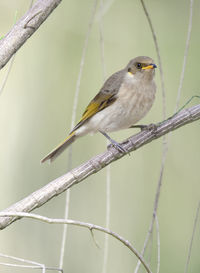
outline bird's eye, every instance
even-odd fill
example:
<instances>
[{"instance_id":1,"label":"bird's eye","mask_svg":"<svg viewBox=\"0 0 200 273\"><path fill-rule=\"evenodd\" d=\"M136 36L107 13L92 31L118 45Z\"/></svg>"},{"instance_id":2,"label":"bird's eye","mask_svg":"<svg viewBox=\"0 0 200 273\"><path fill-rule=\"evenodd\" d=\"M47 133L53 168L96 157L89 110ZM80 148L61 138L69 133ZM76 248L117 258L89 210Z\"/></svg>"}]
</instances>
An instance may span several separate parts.
<instances>
[{"instance_id":1,"label":"bird's eye","mask_svg":"<svg viewBox=\"0 0 200 273\"><path fill-rule=\"evenodd\" d=\"M142 64L141 63L137 63L136 66L139 70L140 69L142 68Z\"/></svg>"},{"instance_id":2,"label":"bird's eye","mask_svg":"<svg viewBox=\"0 0 200 273\"><path fill-rule=\"evenodd\" d=\"M131 68L129 66L128 71L129 72L131 72Z\"/></svg>"}]
</instances>

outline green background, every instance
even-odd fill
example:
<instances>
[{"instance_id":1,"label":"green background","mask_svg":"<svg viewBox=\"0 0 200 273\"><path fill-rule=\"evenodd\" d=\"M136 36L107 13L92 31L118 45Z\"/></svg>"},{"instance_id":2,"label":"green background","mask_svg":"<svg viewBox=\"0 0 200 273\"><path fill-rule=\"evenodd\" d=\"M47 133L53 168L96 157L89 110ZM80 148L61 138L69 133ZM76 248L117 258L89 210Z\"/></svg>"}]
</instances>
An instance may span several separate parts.
<instances>
[{"instance_id":1,"label":"green background","mask_svg":"<svg viewBox=\"0 0 200 273\"><path fill-rule=\"evenodd\" d=\"M40 165L40 159L62 140L70 130L74 96L84 41L93 5L92 0L69 0L62 3L39 29L17 53L10 75L0 99L0 186L0 210L4 209L66 172L68 164L68 152L63 153L52 165L46 164ZM200 130L198 121L174 131L171 135L164 173L158 212L161 246L161 272L184 272L197 206L200 199L200 177L199 173L200 151L199 138ZM111 218L110 228L129 240L139 252L142 248L152 215L154 199L161 165L162 151L162 139L158 139L111 165ZM107 76L124 67L130 59L140 55L151 56L158 63L151 32L140 2L136 0L115 0L103 17L103 28L105 47L105 61ZM165 79L167 116L173 115L182 68L189 18L189 0L164 1L148 0L146 4L152 19L156 32L160 49ZM0 232L0 252L43 263L49 266L58 266L63 226L40 223L34 220L21 219ZM106 168L72 188L69 218L105 226L106 192ZM88 230L73 226L69 226L64 265L65 272L102 272L104 237L104 233L94 232L100 248L96 247ZM99 28L99 23L96 18L89 40L80 88L80 95L78 101L77 122L88 103L99 90L103 82ZM180 102L180 107L193 95L200 95L199 59L200 35L199 31L200 17L200 1L194 1L193 22L189 51ZM109 238L108 273L134 272L137 258L124 246L113 238ZM106 141L100 134L83 137L73 145L73 157L72 166L75 167L106 149ZM4 35L12 28L17 10L17 21L28 9L29 1L18 0L0 0L0 36ZM51 217L62 218L64 213L65 194L58 196L34 212ZM162 121L162 96L159 72L157 69L156 74L157 91L156 100L152 109L141 123L145 124ZM198 225L194 240L189 268L189 272L196 273L200 271L199 253L200 249L200 219ZM151 265L152 271L156 272L157 257L156 234L154 232ZM138 130L126 130L111 134L114 139L121 141ZM0 265L0 272L35 272L34 270L10 268ZM0 71L0 83L2 83L9 65ZM196 99L190 105L200 102ZM147 253L146 260L149 256L150 248ZM9 261L1 258L1 262ZM145 272L141 266L140 272Z\"/></svg>"}]
</instances>

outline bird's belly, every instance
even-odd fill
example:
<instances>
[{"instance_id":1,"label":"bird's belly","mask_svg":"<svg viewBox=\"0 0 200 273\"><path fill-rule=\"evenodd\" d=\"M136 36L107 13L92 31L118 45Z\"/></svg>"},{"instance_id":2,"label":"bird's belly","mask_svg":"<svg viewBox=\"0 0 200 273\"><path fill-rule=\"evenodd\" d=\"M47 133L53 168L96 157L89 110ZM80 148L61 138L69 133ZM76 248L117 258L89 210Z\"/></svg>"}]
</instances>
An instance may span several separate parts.
<instances>
[{"instance_id":1,"label":"bird's belly","mask_svg":"<svg viewBox=\"0 0 200 273\"><path fill-rule=\"evenodd\" d=\"M118 94L118 97L114 103L110 105L106 108L97 113L88 120L85 124L81 126L79 134L81 135L89 133L94 133L98 131L111 132L119 130L128 128L136 123L145 116L145 115L150 109L153 103L155 96L155 88L152 88L145 90L142 87L140 90L134 89L129 89L129 90L121 88Z\"/></svg>"},{"instance_id":2,"label":"bird's belly","mask_svg":"<svg viewBox=\"0 0 200 273\"><path fill-rule=\"evenodd\" d=\"M110 132L128 128L142 119L145 115L150 109L153 103L154 96L146 96L140 93L141 94L134 95L130 97L124 98L116 101L105 109L99 112L89 120L87 125L91 128L93 132L100 130L106 132Z\"/></svg>"}]
</instances>

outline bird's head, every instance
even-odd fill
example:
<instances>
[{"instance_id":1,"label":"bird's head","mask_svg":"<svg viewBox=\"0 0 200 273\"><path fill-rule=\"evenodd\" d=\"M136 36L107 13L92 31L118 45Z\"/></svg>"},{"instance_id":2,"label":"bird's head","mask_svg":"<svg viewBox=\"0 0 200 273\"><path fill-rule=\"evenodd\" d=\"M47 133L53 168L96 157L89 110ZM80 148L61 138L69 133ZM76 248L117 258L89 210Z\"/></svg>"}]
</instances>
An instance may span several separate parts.
<instances>
[{"instance_id":1,"label":"bird's head","mask_svg":"<svg viewBox=\"0 0 200 273\"><path fill-rule=\"evenodd\" d=\"M131 60L128 64L125 69L128 74L130 77L134 77L136 79L145 79L149 80L154 78L153 77L155 73L155 68L157 68L157 67L154 63L153 59L149 58L151 57L144 56L140 56Z\"/></svg>"}]
</instances>

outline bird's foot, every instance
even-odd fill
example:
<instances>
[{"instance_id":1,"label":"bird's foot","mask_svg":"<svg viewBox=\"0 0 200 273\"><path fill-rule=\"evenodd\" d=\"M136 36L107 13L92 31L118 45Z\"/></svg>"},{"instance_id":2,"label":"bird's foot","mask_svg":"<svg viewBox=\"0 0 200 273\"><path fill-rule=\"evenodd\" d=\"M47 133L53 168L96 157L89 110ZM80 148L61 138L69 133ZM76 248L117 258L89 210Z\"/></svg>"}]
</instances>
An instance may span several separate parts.
<instances>
[{"instance_id":1,"label":"bird's foot","mask_svg":"<svg viewBox=\"0 0 200 273\"><path fill-rule=\"evenodd\" d=\"M157 127L156 124L152 123L148 125L144 125L143 129L140 130L156 131Z\"/></svg>"},{"instance_id":2,"label":"bird's foot","mask_svg":"<svg viewBox=\"0 0 200 273\"><path fill-rule=\"evenodd\" d=\"M104 132L102 131L98 131L101 133L111 142L110 146L109 144L107 148L109 149L110 147L114 147L120 152L124 154L127 153L129 153L128 150L127 150L120 144L114 140L108 135Z\"/></svg>"},{"instance_id":3,"label":"bird's foot","mask_svg":"<svg viewBox=\"0 0 200 273\"><path fill-rule=\"evenodd\" d=\"M108 150L110 147L115 147L119 152L127 154L125 153L129 153L130 152L126 149L119 143L112 139L112 140L109 141L112 143L107 146Z\"/></svg>"},{"instance_id":4,"label":"bird's foot","mask_svg":"<svg viewBox=\"0 0 200 273\"><path fill-rule=\"evenodd\" d=\"M146 125L134 125L129 128L140 128L142 132L143 131L145 130L152 131L156 131L157 127L156 124L150 123L152 124Z\"/></svg>"}]
</instances>

